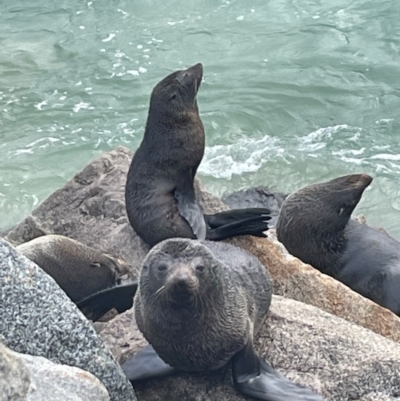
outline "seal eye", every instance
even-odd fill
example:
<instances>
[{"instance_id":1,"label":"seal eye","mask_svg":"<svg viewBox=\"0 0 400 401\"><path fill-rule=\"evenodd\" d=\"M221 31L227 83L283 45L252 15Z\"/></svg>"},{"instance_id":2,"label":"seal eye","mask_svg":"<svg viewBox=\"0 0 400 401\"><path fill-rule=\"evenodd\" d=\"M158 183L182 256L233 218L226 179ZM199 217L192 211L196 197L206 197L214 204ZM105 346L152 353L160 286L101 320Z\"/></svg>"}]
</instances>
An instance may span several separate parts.
<instances>
[{"instance_id":1,"label":"seal eye","mask_svg":"<svg viewBox=\"0 0 400 401\"><path fill-rule=\"evenodd\" d=\"M157 268L159 272L165 272L167 270L167 266L164 264L160 265L157 267Z\"/></svg>"},{"instance_id":2,"label":"seal eye","mask_svg":"<svg viewBox=\"0 0 400 401\"><path fill-rule=\"evenodd\" d=\"M170 100L175 100L176 98L176 93L175 93L170 96Z\"/></svg>"},{"instance_id":3,"label":"seal eye","mask_svg":"<svg viewBox=\"0 0 400 401\"><path fill-rule=\"evenodd\" d=\"M203 265L199 265L197 266L196 267L196 272L202 273L204 271L205 267Z\"/></svg>"}]
</instances>

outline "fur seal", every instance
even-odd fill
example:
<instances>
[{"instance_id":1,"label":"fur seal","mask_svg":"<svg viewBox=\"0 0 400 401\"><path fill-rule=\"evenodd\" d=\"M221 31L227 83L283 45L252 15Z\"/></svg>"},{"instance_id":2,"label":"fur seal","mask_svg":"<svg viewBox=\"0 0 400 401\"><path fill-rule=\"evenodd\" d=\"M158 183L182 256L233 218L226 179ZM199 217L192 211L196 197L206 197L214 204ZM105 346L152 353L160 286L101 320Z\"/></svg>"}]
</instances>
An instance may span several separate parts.
<instances>
[{"instance_id":1,"label":"fur seal","mask_svg":"<svg viewBox=\"0 0 400 401\"><path fill-rule=\"evenodd\" d=\"M253 347L253 339L266 320L272 297L271 282L266 269L257 258L245 251L230 244L175 238L160 243L153 248L143 262L138 289L134 303L136 321L139 328L151 345L147 347L121 366L130 381L135 381L169 374L177 370L192 372L216 370L232 360L232 370L234 385L238 391L262 400L274 401L293 400L322 401L322 397L309 389L300 387L283 377L257 355Z\"/></svg>"},{"instance_id":2,"label":"fur seal","mask_svg":"<svg viewBox=\"0 0 400 401\"><path fill-rule=\"evenodd\" d=\"M340 177L329 181L308 186L296 192L288 197L283 204L277 224L277 237L292 255L313 266L322 272L331 276L365 297L390 310L400 316L400 243L385 233L351 219L351 215L361 198L364 191L372 181L372 177L366 174L353 174Z\"/></svg>"},{"instance_id":3,"label":"fur seal","mask_svg":"<svg viewBox=\"0 0 400 401\"><path fill-rule=\"evenodd\" d=\"M204 154L205 140L204 128L199 113L196 97L201 83L203 72L203 65L199 63L185 70L176 71L165 78L154 87L151 96L148 117L143 139L132 160L127 177L125 197L128 217L132 226L140 237L149 245L153 246L163 240L176 237L220 240L235 236L248 234L260 236L267 236L262 233L268 229L269 212L267 208L236 210L204 216L197 202L194 187L194 177Z\"/></svg>"},{"instance_id":4,"label":"fur seal","mask_svg":"<svg viewBox=\"0 0 400 401\"><path fill-rule=\"evenodd\" d=\"M110 255L89 247L77 241L67 237L59 235L46 235L34 239L26 243L16 246L17 251L21 253L40 267L56 281L57 283L75 303L102 289L115 285L120 277L128 273L129 267L127 263L120 259L115 258Z\"/></svg>"}]
</instances>

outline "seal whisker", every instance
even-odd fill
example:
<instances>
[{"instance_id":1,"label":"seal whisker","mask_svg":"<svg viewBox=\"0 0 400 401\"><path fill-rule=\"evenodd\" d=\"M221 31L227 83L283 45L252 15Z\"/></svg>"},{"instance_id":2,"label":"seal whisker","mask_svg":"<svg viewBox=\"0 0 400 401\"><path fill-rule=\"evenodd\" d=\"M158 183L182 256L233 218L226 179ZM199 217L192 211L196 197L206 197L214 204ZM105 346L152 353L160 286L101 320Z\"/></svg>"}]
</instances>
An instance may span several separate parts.
<instances>
[{"instance_id":1,"label":"seal whisker","mask_svg":"<svg viewBox=\"0 0 400 401\"><path fill-rule=\"evenodd\" d=\"M164 284L163 286L162 286L156 291L154 295L157 297L159 296L159 294L163 292L166 287L165 286Z\"/></svg>"}]
</instances>

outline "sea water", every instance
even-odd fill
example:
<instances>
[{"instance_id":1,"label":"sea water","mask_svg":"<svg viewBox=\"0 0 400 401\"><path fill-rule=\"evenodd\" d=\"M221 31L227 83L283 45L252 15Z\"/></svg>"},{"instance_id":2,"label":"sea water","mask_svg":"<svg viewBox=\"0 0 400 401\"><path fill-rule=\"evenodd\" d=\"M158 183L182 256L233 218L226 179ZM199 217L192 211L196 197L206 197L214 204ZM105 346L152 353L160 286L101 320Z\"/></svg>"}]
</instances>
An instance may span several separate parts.
<instances>
[{"instance_id":1,"label":"sea water","mask_svg":"<svg viewBox=\"0 0 400 401\"><path fill-rule=\"evenodd\" d=\"M400 2L380 0L273 0L173 0L169 1L105 0L2 0L0 4L0 228L5 229L18 223L54 191L62 186L92 160L120 145L136 150L142 138L151 90L158 81L171 72L202 61L204 68L204 79L198 95L198 102L206 133L206 152L198 173L209 189L217 195L250 186L267 185L284 192L291 192L308 184L355 172L365 172L375 177L355 212L364 214L371 224L386 228L390 234L400 239L400 91L400 35L399 30Z\"/></svg>"}]
</instances>

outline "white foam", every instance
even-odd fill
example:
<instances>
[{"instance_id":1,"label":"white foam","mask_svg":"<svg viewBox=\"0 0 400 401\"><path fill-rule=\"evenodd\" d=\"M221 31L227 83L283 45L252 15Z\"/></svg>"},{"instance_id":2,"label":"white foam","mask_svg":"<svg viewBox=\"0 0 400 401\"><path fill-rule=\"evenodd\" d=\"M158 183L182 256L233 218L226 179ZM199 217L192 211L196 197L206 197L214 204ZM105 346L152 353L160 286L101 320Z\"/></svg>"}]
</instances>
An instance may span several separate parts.
<instances>
[{"instance_id":1,"label":"white foam","mask_svg":"<svg viewBox=\"0 0 400 401\"><path fill-rule=\"evenodd\" d=\"M90 103L81 102L76 104L75 104L73 108L73 111L76 113L80 111L82 109L88 109L90 105Z\"/></svg>"},{"instance_id":2,"label":"white foam","mask_svg":"<svg viewBox=\"0 0 400 401\"><path fill-rule=\"evenodd\" d=\"M49 103L45 100L46 101L43 101L35 105L36 109L38 110L42 110L42 107L48 104Z\"/></svg>"},{"instance_id":3,"label":"white foam","mask_svg":"<svg viewBox=\"0 0 400 401\"><path fill-rule=\"evenodd\" d=\"M393 154L383 153L381 154L377 154L370 157L370 159L376 159L389 160L396 161L400 160L400 155L398 154Z\"/></svg>"},{"instance_id":4,"label":"white foam","mask_svg":"<svg viewBox=\"0 0 400 401\"><path fill-rule=\"evenodd\" d=\"M114 33L110 33L107 38L103 39L102 42L108 42L115 38L116 34Z\"/></svg>"},{"instance_id":5,"label":"white foam","mask_svg":"<svg viewBox=\"0 0 400 401\"><path fill-rule=\"evenodd\" d=\"M228 145L218 145L206 147L204 157L199 169L202 174L219 178L230 179L233 174L241 174L247 172L256 172L264 163L270 159L270 152L272 147L274 157L283 157L283 148L277 147L277 143L279 143L279 139L275 137L271 137L267 135L258 140L250 138L241 138L236 143Z\"/></svg>"}]
</instances>

